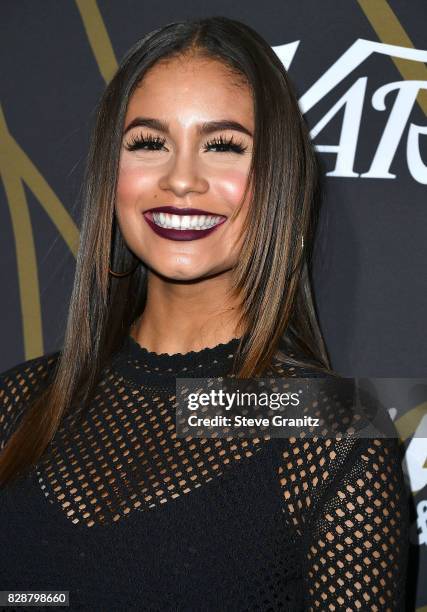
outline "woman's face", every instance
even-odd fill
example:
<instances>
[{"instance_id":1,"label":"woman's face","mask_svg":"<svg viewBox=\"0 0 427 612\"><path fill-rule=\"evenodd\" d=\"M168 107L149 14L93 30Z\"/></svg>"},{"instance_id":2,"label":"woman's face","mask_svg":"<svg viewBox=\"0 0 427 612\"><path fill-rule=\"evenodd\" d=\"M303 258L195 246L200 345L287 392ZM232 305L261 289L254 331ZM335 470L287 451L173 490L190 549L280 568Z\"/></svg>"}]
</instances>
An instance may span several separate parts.
<instances>
[{"instance_id":1,"label":"woman's face","mask_svg":"<svg viewBox=\"0 0 427 612\"><path fill-rule=\"evenodd\" d=\"M247 212L251 189L245 199L241 213L231 222L230 217L242 200L252 155L254 124L252 95L247 85L240 84L220 62L204 58L181 58L157 63L146 75L130 99L125 120L117 189L116 212L121 232L128 247L152 270L167 278L177 280L193 280L225 272L235 266L242 246L236 240ZM183 216L178 214L187 208L198 209ZM176 210L161 212L162 207L171 207Z\"/></svg>"}]
</instances>

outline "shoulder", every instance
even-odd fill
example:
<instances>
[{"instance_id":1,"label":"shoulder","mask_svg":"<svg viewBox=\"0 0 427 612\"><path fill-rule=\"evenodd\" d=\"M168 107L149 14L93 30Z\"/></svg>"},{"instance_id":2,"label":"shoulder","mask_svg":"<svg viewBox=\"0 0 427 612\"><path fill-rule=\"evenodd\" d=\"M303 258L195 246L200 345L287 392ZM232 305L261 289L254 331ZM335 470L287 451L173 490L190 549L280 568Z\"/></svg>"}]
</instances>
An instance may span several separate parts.
<instances>
[{"instance_id":1,"label":"shoulder","mask_svg":"<svg viewBox=\"0 0 427 612\"><path fill-rule=\"evenodd\" d=\"M51 376L59 357L60 351L56 351L21 362L0 373L0 392L3 396L8 396L15 400L15 401L26 397Z\"/></svg>"},{"instance_id":2,"label":"shoulder","mask_svg":"<svg viewBox=\"0 0 427 612\"><path fill-rule=\"evenodd\" d=\"M0 450L4 446L8 437L19 418L25 411L33 399L47 386L54 372L59 357L60 351L56 351L18 363L0 373Z\"/></svg>"},{"instance_id":3,"label":"shoulder","mask_svg":"<svg viewBox=\"0 0 427 612\"><path fill-rule=\"evenodd\" d=\"M332 497L357 498L365 488L383 489L385 482L390 484L393 479L395 488L403 497L404 481L401 463L402 455L398 439L394 438L365 438L349 437L321 438L317 437L303 438L294 436L287 439L276 439L272 442L275 448L276 470L280 481L282 498L289 515L297 530L317 516Z\"/></svg>"}]
</instances>

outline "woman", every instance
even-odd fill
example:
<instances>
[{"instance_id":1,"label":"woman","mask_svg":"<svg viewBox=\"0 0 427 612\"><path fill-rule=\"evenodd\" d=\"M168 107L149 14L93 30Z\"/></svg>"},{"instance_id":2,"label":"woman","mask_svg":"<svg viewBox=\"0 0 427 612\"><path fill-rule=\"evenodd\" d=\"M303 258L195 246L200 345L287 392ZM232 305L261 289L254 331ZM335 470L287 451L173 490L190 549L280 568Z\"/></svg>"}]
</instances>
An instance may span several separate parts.
<instances>
[{"instance_id":1,"label":"woman","mask_svg":"<svg viewBox=\"0 0 427 612\"><path fill-rule=\"evenodd\" d=\"M277 610L392 610L403 609L406 556L407 511L398 452L394 439L239 439L177 438L175 428L176 377L326 376L330 372L310 293L307 251L314 235L316 180L315 157L285 69L268 44L246 24L220 17L169 24L145 36L130 49L100 102L85 178L85 205L74 285L63 350L16 365L1 376L2 453L0 459L2 498L0 521L10 529L2 535L1 589L69 590L71 609L104 610Z\"/></svg>"}]
</instances>

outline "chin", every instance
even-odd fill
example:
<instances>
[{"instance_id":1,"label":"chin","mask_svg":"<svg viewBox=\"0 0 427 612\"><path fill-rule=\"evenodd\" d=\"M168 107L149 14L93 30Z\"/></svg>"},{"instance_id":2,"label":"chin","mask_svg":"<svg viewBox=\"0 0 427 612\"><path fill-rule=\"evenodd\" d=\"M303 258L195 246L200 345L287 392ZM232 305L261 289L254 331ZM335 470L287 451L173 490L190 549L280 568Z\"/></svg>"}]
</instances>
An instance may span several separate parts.
<instances>
[{"instance_id":1,"label":"chin","mask_svg":"<svg viewBox=\"0 0 427 612\"><path fill-rule=\"evenodd\" d=\"M209 269L202 269L198 266L189 265L183 266L154 266L150 269L167 280L188 282L200 280L218 274L215 270Z\"/></svg>"},{"instance_id":2,"label":"chin","mask_svg":"<svg viewBox=\"0 0 427 612\"><path fill-rule=\"evenodd\" d=\"M199 271L185 270L175 270L173 271L166 272L163 276L171 280L176 281L196 281L205 277L210 274L205 274Z\"/></svg>"}]
</instances>

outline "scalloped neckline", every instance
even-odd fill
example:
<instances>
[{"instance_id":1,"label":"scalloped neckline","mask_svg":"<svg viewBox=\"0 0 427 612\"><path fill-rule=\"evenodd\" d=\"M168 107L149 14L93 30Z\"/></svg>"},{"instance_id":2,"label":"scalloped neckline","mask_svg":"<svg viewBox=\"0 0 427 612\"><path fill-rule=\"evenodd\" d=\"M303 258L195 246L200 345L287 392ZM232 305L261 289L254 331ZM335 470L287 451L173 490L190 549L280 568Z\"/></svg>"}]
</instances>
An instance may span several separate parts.
<instances>
[{"instance_id":1,"label":"scalloped neckline","mask_svg":"<svg viewBox=\"0 0 427 612\"><path fill-rule=\"evenodd\" d=\"M126 343L129 354L135 361L144 363L150 367L163 369L178 368L198 364L202 364L208 366L216 359L220 362L226 361L228 353L234 354L241 337L235 337L226 342L220 343L212 347L206 347L196 351L192 350L185 353L175 353L171 354L165 353L157 353L149 350L138 343L130 333L126 337Z\"/></svg>"},{"instance_id":2,"label":"scalloped neckline","mask_svg":"<svg viewBox=\"0 0 427 612\"><path fill-rule=\"evenodd\" d=\"M129 334L129 338L134 345L142 352L149 355L153 355L157 357L165 357L169 358L171 357L180 356L185 357L191 355L199 355L206 351L212 351L215 349L223 347L227 347L235 343L234 341L240 340L240 337L235 337L228 341L223 343L220 343L212 347L206 347L202 349L195 351L192 350L184 353L179 352L171 354L167 353L159 353L149 350L141 345L135 340L131 334Z\"/></svg>"}]
</instances>

